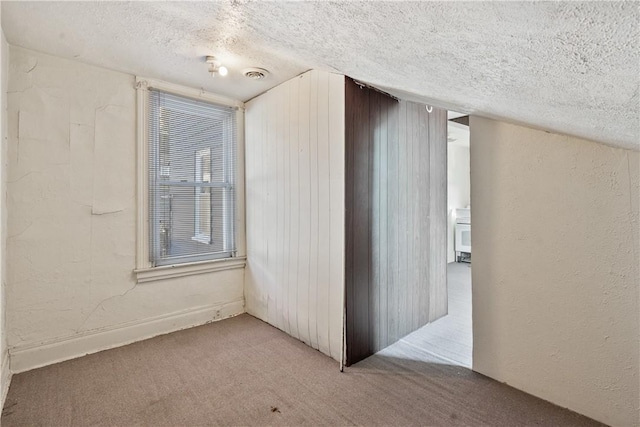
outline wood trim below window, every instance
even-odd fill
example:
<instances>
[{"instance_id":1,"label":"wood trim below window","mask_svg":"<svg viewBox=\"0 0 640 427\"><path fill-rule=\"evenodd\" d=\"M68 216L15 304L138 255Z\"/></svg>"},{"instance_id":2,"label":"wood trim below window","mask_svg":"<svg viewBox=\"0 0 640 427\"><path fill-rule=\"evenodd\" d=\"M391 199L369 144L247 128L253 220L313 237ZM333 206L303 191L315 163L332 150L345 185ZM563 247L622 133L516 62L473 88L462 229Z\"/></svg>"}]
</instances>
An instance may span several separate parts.
<instances>
[{"instance_id":1,"label":"wood trim below window","mask_svg":"<svg viewBox=\"0 0 640 427\"><path fill-rule=\"evenodd\" d=\"M138 269L133 271L136 275L137 283L145 283L160 280L214 272L235 269L243 269L246 264L246 257L235 257L206 261L179 264Z\"/></svg>"}]
</instances>

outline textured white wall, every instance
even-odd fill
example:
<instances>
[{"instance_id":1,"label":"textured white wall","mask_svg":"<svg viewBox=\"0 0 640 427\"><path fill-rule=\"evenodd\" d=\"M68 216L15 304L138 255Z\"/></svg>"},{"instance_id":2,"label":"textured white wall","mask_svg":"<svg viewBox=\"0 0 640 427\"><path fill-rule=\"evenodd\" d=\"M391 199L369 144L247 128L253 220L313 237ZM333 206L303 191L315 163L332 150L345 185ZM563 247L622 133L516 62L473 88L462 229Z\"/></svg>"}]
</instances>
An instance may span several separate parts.
<instances>
[{"instance_id":1,"label":"textured white wall","mask_svg":"<svg viewBox=\"0 0 640 427\"><path fill-rule=\"evenodd\" d=\"M6 271L6 240L7 236L6 229L7 216L6 212L6 183L7 169L6 165L7 129L7 92L9 52L7 43L2 29L0 27L0 406L3 406L8 389L11 377L9 366L9 358L6 337L6 302L5 293Z\"/></svg>"},{"instance_id":2,"label":"textured white wall","mask_svg":"<svg viewBox=\"0 0 640 427\"><path fill-rule=\"evenodd\" d=\"M11 46L9 71L8 218L7 324L12 370L16 372L94 351L238 313L243 312L243 270L232 270L136 285L133 271L135 267L136 173L136 95L132 76L18 48Z\"/></svg>"},{"instance_id":3,"label":"textured white wall","mask_svg":"<svg viewBox=\"0 0 640 427\"><path fill-rule=\"evenodd\" d=\"M456 208L464 208L470 204L470 150L468 144L454 143L449 143L447 154L447 191L448 213L448 225L447 238L448 250L447 263L455 262L455 241L454 237L456 216Z\"/></svg>"},{"instance_id":4,"label":"textured white wall","mask_svg":"<svg viewBox=\"0 0 640 427\"><path fill-rule=\"evenodd\" d=\"M593 142L476 117L471 117L471 195L473 210L473 274L474 370L542 398L612 425L639 425L638 403L639 399L639 231L640 153L606 146Z\"/></svg>"},{"instance_id":5,"label":"textured white wall","mask_svg":"<svg viewBox=\"0 0 640 427\"><path fill-rule=\"evenodd\" d=\"M246 169L247 261L245 291L247 312L273 325L337 360L341 355L344 282L344 119L344 76L311 70L282 84L246 104Z\"/></svg>"}]
</instances>

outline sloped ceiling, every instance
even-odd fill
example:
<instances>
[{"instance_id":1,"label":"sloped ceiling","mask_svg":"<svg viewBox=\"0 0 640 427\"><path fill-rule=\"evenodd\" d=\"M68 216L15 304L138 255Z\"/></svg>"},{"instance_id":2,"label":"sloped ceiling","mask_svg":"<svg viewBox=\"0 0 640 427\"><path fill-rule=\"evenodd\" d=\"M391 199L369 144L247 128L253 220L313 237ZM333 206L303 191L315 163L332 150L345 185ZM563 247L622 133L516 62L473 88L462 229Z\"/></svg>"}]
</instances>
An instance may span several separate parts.
<instances>
[{"instance_id":1,"label":"sloped ceiling","mask_svg":"<svg viewBox=\"0 0 640 427\"><path fill-rule=\"evenodd\" d=\"M630 2L280 2L2 2L2 21L7 40L12 44L121 71L167 80L246 100L306 70L315 68L342 73L402 96L451 109L496 118L591 139L626 148L640 149L639 120L640 39L638 3ZM218 56L230 70L230 76L210 78L202 57L212 54ZM251 66L264 67L273 73L268 79L253 82L241 76L240 69Z\"/></svg>"}]
</instances>

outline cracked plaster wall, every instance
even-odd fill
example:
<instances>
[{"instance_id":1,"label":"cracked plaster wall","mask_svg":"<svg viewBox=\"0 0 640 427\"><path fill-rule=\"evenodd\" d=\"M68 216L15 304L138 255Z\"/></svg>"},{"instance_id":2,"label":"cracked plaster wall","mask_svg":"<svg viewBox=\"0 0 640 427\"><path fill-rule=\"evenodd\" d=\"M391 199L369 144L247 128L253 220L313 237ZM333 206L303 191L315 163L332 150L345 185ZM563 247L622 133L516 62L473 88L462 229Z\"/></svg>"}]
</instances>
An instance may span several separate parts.
<instances>
[{"instance_id":1,"label":"cracked plaster wall","mask_svg":"<svg viewBox=\"0 0 640 427\"><path fill-rule=\"evenodd\" d=\"M231 270L136 285L133 271L135 267L136 223L136 96L133 76L11 46L8 97L9 142L8 147L8 270L7 285L8 317L8 344L12 352L144 320L200 308L236 302L242 307L243 291L243 270Z\"/></svg>"},{"instance_id":2,"label":"cracked plaster wall","mask_svg":"<svg viewBox=\"0 0 640 427\"><path fill-rule=\"evenodd\" d=\"M471 197L472 205L474 370L542 398L611 425L639 425L640 379L639 234L640 152L613 148L593 142L476 117L471 117Z\"/></svg>"}]
</instances>

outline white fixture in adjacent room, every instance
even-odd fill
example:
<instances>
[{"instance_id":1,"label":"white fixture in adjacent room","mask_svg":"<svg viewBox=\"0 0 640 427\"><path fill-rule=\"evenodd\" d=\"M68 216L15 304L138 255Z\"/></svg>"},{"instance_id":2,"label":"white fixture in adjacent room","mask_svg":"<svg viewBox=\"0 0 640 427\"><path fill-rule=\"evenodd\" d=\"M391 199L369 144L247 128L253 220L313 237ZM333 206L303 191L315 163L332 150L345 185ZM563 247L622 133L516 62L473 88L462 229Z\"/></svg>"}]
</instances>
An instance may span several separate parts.
<instances>
[{"instance_id":1,"label":"white fixture in adjacent room","mask_svg":"<svg viewBox=\"0 0 640 427\"><path fill-rule=\"evenodd\" d=\"M466 208L462 209L456 209L455 240L456 263L465 260L470 262L471 256L471 215L470 208Z\"/></svg>"},{"instance_id":2,"label":"white fixture in adjacent room","mask_svg":"<svg viewBox=\"0 0 640 427\"><path fill-rule=\"evenodd\" d=\"M447 260L449 263L457 261L456 251L460 251L456 247L456 210L465 208L470 205L470 136L469 127L451 120L452 117L456 118L463 117L464 114L451 111L448 111L448 116L450 120L448 121L447 146L447 177L448 231Z\"/></svg>"}]
</instances>

